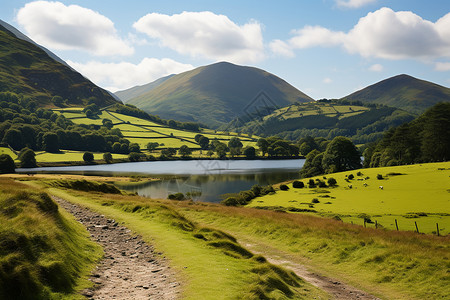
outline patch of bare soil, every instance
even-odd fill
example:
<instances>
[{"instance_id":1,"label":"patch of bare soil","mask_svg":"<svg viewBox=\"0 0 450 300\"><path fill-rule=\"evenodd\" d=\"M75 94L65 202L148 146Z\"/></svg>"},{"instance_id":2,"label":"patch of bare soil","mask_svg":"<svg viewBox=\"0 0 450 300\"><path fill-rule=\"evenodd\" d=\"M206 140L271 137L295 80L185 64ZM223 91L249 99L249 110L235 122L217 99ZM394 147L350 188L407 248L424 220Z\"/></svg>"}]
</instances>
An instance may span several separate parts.
<instances>
[{"instance_id":1,"label":"patch of bare soil","mask_svg":"<svg viewBox=\"0 0 450 300\"><path fill-rule=\"evenodd\" d=\"M168 300L177 299L181 290L180 285L175 278L175 272L171 270L166 261L161 257L161 253L155 253L153 248L142 240L139 236L133 236L130 230L114 221L80 206L75 205L57 197L52 197L58 204L70 213L87 228L91 235L91 239L101 245L104 251L104 256L93 273L90 279L95 284L93 288L81 291L84 296L95 299L163 299Z\"/></svg>"},{"instance_id":2,"label":"patch of bare soil","mask_svg":"<svg viewBox=\"0 0 450 300\"><path fill-rule=\"evenodd\" d=\"M332 299L359 300L380 300L380 299L370 294L345 283L343 281L323 276L314 272L309 270L309 268L302 264L297 262L296 259L287 253L283 253L276 249L272 249L270 246L264 245L259 245L252 243L245 243L246 248L254 253L263 255L270 263L285 267L291 270L305 281L322 290L331 295Z\"/></svg>"}]
</instances>

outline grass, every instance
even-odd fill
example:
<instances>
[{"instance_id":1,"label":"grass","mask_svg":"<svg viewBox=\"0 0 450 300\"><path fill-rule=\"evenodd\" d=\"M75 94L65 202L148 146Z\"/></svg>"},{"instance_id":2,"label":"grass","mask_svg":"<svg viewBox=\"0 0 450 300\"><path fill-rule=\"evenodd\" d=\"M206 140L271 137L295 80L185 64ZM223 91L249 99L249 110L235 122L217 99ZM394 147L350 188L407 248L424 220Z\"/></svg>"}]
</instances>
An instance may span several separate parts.
<instances>
[{"instance_id":1,"label":"grass","mask_svg":"<svg viewBox=\"0 0 450 300\"><path fill-rule=\"evenodd\" d=\"M0 185L0 295L0 299L83 299L76 292L91 285L87 278L95 264L102 254L101 248L89 240L89 235L86 229L65 212L58 210L58 206L47 194L23 184L7 178L0 178Z\"/></svg>"},{"instance_id":2,"label":"grass","mask_svg":"<svg viewBox=\"0 0 450 300\"><path fill-rule=\"evenodd\" d=\"M450 233L450 183L448 179L450 174L450 162L415 165L365 169L326 175L327 178L332 177L336 179L338 186L333 188L328 187L324 189L316 188L309 188L297 189L292 187L292 183L287 184L290 189L286 191L278 190L275 194L257 198L250 203L249 207L297 209L313 209L320 215L330 217L338 217L345 222L364 225L364 218L368 218L374 223L367 223L366 226L375 227L375 220L378 226L390 229L396 229L395 218L400 230L416 230L415 221L421 233L436 233L436 223L439 224L440 234L445 235ZM351 174L355 175L353 180L348 180L347 176ZM377 174L382 174L383 180L377 180ZM327 181L322 176L312 178ZM312 203L313 199L317 199L320 203ZM310 179L302 179L305 184ZM362 173L361 177L357 175L358 171Z\"/></svg>"},{"instance_id":3,"label":"grass","mask_svg":"<svg viewBox=\"0 0 450 300\"><path fill-rule=\"evenodd\" d=\"M184 282L183 299L264 299L268 298L287 299L308 299L319 296L323 298L324 294L301 280L291 273L268 263L263 259L257 257L237 243L234 238L220 230L198 226L187 219L171 206L170 201L158 200L151 200L136 196L108 195L64 190L52 188L48 191L72 202L84 205L95 211L109 216L124 224L152 244L167 257L179 275L179 279Z\"/></svg>"}]
</instances>

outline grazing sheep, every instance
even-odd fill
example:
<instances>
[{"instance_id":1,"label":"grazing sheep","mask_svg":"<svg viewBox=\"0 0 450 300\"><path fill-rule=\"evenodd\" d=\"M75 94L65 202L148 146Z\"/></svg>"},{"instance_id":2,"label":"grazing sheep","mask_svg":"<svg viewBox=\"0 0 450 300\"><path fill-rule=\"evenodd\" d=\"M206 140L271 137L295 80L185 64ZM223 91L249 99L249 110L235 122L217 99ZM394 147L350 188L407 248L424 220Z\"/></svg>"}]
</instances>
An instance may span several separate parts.
<instances>
[{"instance_id":1,"label":"grazing sheep","mask_svg":"<svg viewBox=\"0 0 450 300\"><path fill-rule=\"evenodd\" d=\"M352 189L352 185L348 185L348 188L351 189Z\"/></svg>"},{"instance_id":2,"label":"grazing sheep","mask_svg":"<svg viewBox=\"0 0 450 300\"><path fill-rule=\"evenodd\" d=\"M379 189L383 190L383 186L379 186Z\"/></svg>"},{"instance_id":3,"label":"grazing sheep","mask_svg":"<svg viewBox=\"0 0 450 300\"><path fill-rule=\"evenodd\" d=\"M366 187L369 185L367 183L363 183L363 186Z\"/></svg>"}]
</instances>

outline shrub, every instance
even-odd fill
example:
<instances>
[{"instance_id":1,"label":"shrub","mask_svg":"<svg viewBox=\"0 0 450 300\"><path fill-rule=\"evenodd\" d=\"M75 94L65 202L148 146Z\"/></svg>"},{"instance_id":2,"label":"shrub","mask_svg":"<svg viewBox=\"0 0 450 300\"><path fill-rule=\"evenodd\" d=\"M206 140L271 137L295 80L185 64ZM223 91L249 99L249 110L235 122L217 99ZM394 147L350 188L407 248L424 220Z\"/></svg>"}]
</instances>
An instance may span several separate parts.
<instances>
[{"instance_id":1,"label":"shrub","mask_svg":"<svg viewBox=\"0 0 450 300\"><path fill-rule=\"evenodd\" d=\"M182 201L186 199L183 193L176 193L174 194L170 194L168 195L168 199L173 200L175 200Z\"/></svg>"},{"instance_id":2,"label":"shrub","mask_svg":"<svg viewBox=\"0 0 450 300\"><path fill-rule=\"evenodd\" d=\"M363 176L363 173L359 171L357 172L357 176Z\"/></svg>"},{"instance_id":3,"label":"shrub","mask_svg":"<svg viewBox=\"0 0 450 300\"><path fill-rule=\"evenodd\" d=\"M328 178L327 182L329 186L336 186L337 184L337 182L335 178L331 177L329 178Z\"/></svg>"},{"instance_id":4,"label":"shrub","mask_svg":"<svg viewBox=\"0 0 450 300\"><path fill-rule=\"evenodd\" d=\"M293 180L292 186L293 184L293 188L304 188L304 183L301 181L296 181L298 180L294 181Z\"/></svg>"},{"instance_id":5,"label":"shrub","mask_svg":"<svg viewBox=\"0 0 450 300\"><path fill-rule=\"evenodd\" d=\"M309 179L308 184L309 188L314 188L316 185L315 181L313 179Z\"/></svg>"},{"instance_id":6,"label":"shrub","mask_svg":"<svg viewBox=\"0 0 450 300\"><path fill-rule=\"evenodd\" d=\"M326 188L327 186L325 182L320 180L318 182L318 187L322 188Z\"/></svg>"},{"instance_id":7,"label":"shrub","mask_svg":"<svg viewBox=\"0 0 450 300\"><path fill-rule=\"evenodd\" d=\"M382 174L377 174L377 178L378 180L382 180L383 178Z\"/></svg>"},{"instance_id":8,"label":"shrub","mask_svg":"<svg viewBox=\"0 0 450 300\"><path fill-rule=\"evenodd\" d=\"M221 203L227 206L235 206L239 205L239 202L237 198L235 197L229 197L225 199L226 200L221 201Z\"/></svg>"},{"instance_id":9,"label":"shrub","mask_svg":"<svg viewBox=\"0 0 450 300\"><path fill-rule=\"evenodd\" d=\"M311 202L312 203L320 203L320 202L317 198L313 198Z\"/></svg>"},{"instance_id":10,"label":"shrub","mask_svg":"<svg viewBox=\"0 0 450 300\"><path fill-rule=\"evenodd\" d=\"M1 154L0 157L0 173L14 173L15 171L15 164L13 159L9 155L5 154Z\"/></svg>"},{"instance_id":11,"label":"shrub","mask_svg":"<svg viewBox=\"0 0 450 300\"><path fill-rule=\"evenodd\" d=\"M350 180L354 179L354 175L353 174L349 174L348 177L349 181Z\"/></svg>"},{"instance_id":12,"label":"shrub","mask_svg":"<svg viewBox=\"0 0 450 300\"><path fill-rule=\"evenodd\" d=\"M274 188L270 185L263 187L263 189L261 191L261 195L266 195L272 193L273 193L275 192Z\"/></svg>"},{"instance_id":13,"label":"shrub","mask_svg":"<svg viewBox=\"0 0 450 300\"><path fill-rule=\"evenodd\" d=\"M107 152L108 153L104 153L103 156L104 161L109 164L112 163L113 160L112 155L111 153Z\"/></svg>"},{"instance_id":14,"label":"shrub","mask_svg":"<svg viewBox=\"0 0 450 300\"><path fill-rule=\"evenodd\" d=\"M280 186L280 190L287 191L285 190L289 190L289 187L287 185L283 184L281 185Z\"/></svg>"},{"instance_id":15,"label":"shrub","mask_svg":"<svg viewBox=\"0 0 450 300\"><path fill-rule=\"evenodd\" d=\"M86 152L83 154L83 158L84 162L88 163L92 163L94 160L94 156L92 152Z\"/></svg>"}]
</instances>

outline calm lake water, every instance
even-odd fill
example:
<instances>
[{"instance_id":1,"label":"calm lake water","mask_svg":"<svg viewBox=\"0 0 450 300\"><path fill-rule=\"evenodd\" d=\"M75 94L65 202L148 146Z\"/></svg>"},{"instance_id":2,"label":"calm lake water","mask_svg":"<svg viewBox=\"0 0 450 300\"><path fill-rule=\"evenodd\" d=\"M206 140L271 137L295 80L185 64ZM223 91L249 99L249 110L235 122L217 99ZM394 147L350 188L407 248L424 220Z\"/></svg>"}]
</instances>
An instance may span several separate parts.
<instances>
[{"instance_id":1,"label":"calm lake water","mask_svg":"<svg viewBox=\"0 0 450 300\"><path fill-rule=\"evenodd\" d=\"M17 169L18 172L59 173L66 173L88 175L102 175L106 176L117 175L168 175L175 178L153 182L135 183L119 187L125 190L136 192L140 195L155 198L165 198L170 194L180 192L185 194L189 192L196 194L195 200L211 202L218 202L222 200L222 195L228 193L236 193L243 190L249 190L254 184L265 185L272 184L287 180L298 178L298 173L304 163L305 159L297 159L293 160L204 160L142 162L81 166L59 167L48 167L29 169Z\"/></svg>"}]
</instances>

